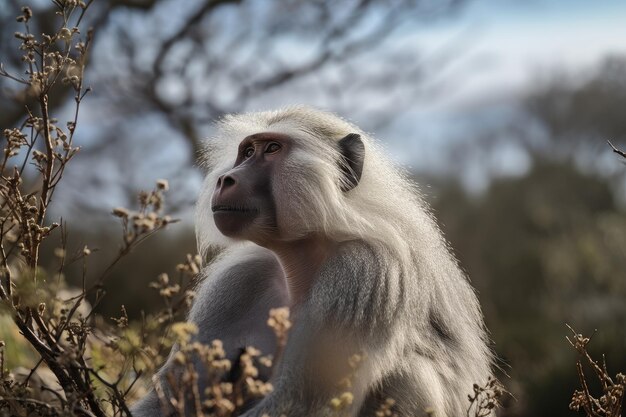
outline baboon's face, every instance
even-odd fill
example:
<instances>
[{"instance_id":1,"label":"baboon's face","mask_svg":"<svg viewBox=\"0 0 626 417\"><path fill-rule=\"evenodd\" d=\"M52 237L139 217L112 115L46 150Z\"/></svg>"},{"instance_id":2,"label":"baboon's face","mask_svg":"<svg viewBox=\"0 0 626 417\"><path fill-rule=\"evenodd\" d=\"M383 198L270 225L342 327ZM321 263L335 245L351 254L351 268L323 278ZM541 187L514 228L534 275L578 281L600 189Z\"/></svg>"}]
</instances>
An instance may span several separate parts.
<instances>
[{"instance_id":1,"label":"baboon's face","mask_svg":"<svg viewBox=\"0 0 626 417\"><path fill-rule=\"evenodd\" d=\"M258 243L262 243L276 234L277 230L276 207L275 199L272 192L272 183L277 176L285 159L293 145L292 139L285 134L266 132L252 135L247 137L240 143L237 158L232 169L219 177L212 198L212 209L215 223L220 232L229 237L249 240Z\"/></svg>"},{"instance_id":2,"label":"baboon's face","mask_svg":"<svg viewBox=\"0 0 626 417\"><path fill-rule=\"evenodd\" d=\"M295 140L286 134L271 132L263 132L247 136L239 145L236 161L231 169L219 177L213 193L211 204L215 223L219 231L227 237L248 240L266 247L287 237L290 232L288 219L294 217L301 208L289 204L289 194L295 185L291 184L290 171L286 162L296 146ZM348 192L358 185L363 170L364 146L359 135L352 133L337 141L338 160L335 162L341 178L337 186L344 192ZM273 190L282 190L279 195ZM281 219L277 218L280 211Z\"/></svg>"}]
</instances>

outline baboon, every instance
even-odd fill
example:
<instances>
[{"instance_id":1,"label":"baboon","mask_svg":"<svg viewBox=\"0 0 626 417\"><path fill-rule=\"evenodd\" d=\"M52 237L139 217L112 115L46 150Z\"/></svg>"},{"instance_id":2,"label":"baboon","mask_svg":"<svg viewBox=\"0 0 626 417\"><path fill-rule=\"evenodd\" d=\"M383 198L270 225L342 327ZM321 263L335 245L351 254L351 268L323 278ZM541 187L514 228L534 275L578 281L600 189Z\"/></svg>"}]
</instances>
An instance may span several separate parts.
<instances>
[{"instance_id":1,"label":"baboon","mask_svg":"<svg viewBox=\"0 0 626 417\"><path fill-rule=\"evenodd\" d=\"M372 416L386 397L395 400L394 411L400 416L418 416L428 408L438 417L456 417L465 415L473 383L484 383L491 374L492 356L478 300L417 188L364 131L332 114L305 107L293 107L280 110L227 116L218 123L215 136L207 142L204 158L208 172L196 209L196 231L200 252L226 248L226 253L210 266L189 317L198 325L200 340L222 339L232 355L248 343L272 351L274 341L264 322L270 307L289 305L294 323L284 350L270 377L274 390L245 412L243 416L331 416L331 400L346 390L351 393L341 415ZM153 393L134 408L133 414L142 416L160 412ZM348 360L356 352L361 359L357 367L349 371ZM336 384L350 371L349 383L341 389Z\"/></svg>"}]
</instances>

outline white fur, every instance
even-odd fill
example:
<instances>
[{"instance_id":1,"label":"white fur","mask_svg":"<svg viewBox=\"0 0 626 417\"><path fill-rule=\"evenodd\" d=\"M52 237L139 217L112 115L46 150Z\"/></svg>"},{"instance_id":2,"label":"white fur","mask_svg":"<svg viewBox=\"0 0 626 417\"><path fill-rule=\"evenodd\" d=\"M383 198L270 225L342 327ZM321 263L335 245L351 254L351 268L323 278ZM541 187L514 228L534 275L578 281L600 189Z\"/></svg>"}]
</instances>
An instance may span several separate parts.
<instances>
[{"instance_id":1,"label":"white fur","mask_svg":"<svg viewBox=\"0 0 626 417\"><path fill-rule=\"evenodd\" d=\"M196 208L196 229L199 249L202 253L237 243L220 234L213 221L210 201L218 176L232 168L239 144L246 136L262 132L276 132L289 135L297 143L287 160L284 181L276 181L273 192L281 197L277 204L277 218L285 239L296 239L312 232L321 232L338 241L360 240L389 251L388 276L395 277L387 281L393 297L406 299L409 310L400 315L394 324L398 330L372 371L381 377L391 372L417 375L424 387L422 393L441 416L452 415L465 409L473 383L483 384L489 375L492 358L478 301L417 189L404 172L390 162L373 139L359 128L332 114L305 107L291 107L282 110L227 116L219 122L215 136L208 140L204 159L209 172ZM340 157L337 142L350 133L359 133L365 147L363 174L357 187L343 193L338 185L342 179L337 164ZM454 339L454 343L446 344L442 338L433 336L432 316ZM402 352L417 346L421 356L410 363L402 360ZM415 398L417 405L423 399Z\"/></svg>"}]
</instances>

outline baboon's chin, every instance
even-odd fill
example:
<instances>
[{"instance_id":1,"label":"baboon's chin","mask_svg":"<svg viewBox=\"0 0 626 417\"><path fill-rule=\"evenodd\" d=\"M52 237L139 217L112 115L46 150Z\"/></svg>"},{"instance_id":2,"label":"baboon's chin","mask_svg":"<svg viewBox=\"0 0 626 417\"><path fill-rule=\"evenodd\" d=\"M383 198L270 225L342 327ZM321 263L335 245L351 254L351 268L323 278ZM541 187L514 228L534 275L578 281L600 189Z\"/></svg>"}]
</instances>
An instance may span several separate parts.
<instances>
[{"instance_id":1,"label":"baboon's chin","mask_svg":"<svg viewBox=\"0 0 626 417\"><path fill-rule=\"evenodd\" d=\"M251 227L253 220L257 217L258 213L248 212L235 212L232 211L228 212L215 212L213 215L215 223L219 231L224 235L228 237L242 239L247 239L247 235Z\"/></svg>"}]
</instances>

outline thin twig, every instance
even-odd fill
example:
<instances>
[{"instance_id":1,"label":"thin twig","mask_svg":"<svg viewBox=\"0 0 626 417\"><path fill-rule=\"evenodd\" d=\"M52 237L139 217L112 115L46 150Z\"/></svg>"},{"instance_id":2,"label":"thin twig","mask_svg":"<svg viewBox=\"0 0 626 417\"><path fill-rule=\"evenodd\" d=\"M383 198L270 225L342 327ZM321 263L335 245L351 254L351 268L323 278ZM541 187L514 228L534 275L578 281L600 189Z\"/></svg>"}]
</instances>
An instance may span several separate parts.
<instances>
[{"instance_id":1,"label":"thin twig","mask_svg":"<svg viewBox=\"0 0 626 417\"><path fill-rule=\"evenodd\" d=\"M613 152L618 154L619 155L624 158L626 158L626 152L622 151L621 150L616 148L610 141L611 140L607 140L607 142L610 146L612 148Z\"/></svg>"}]
</instances>

